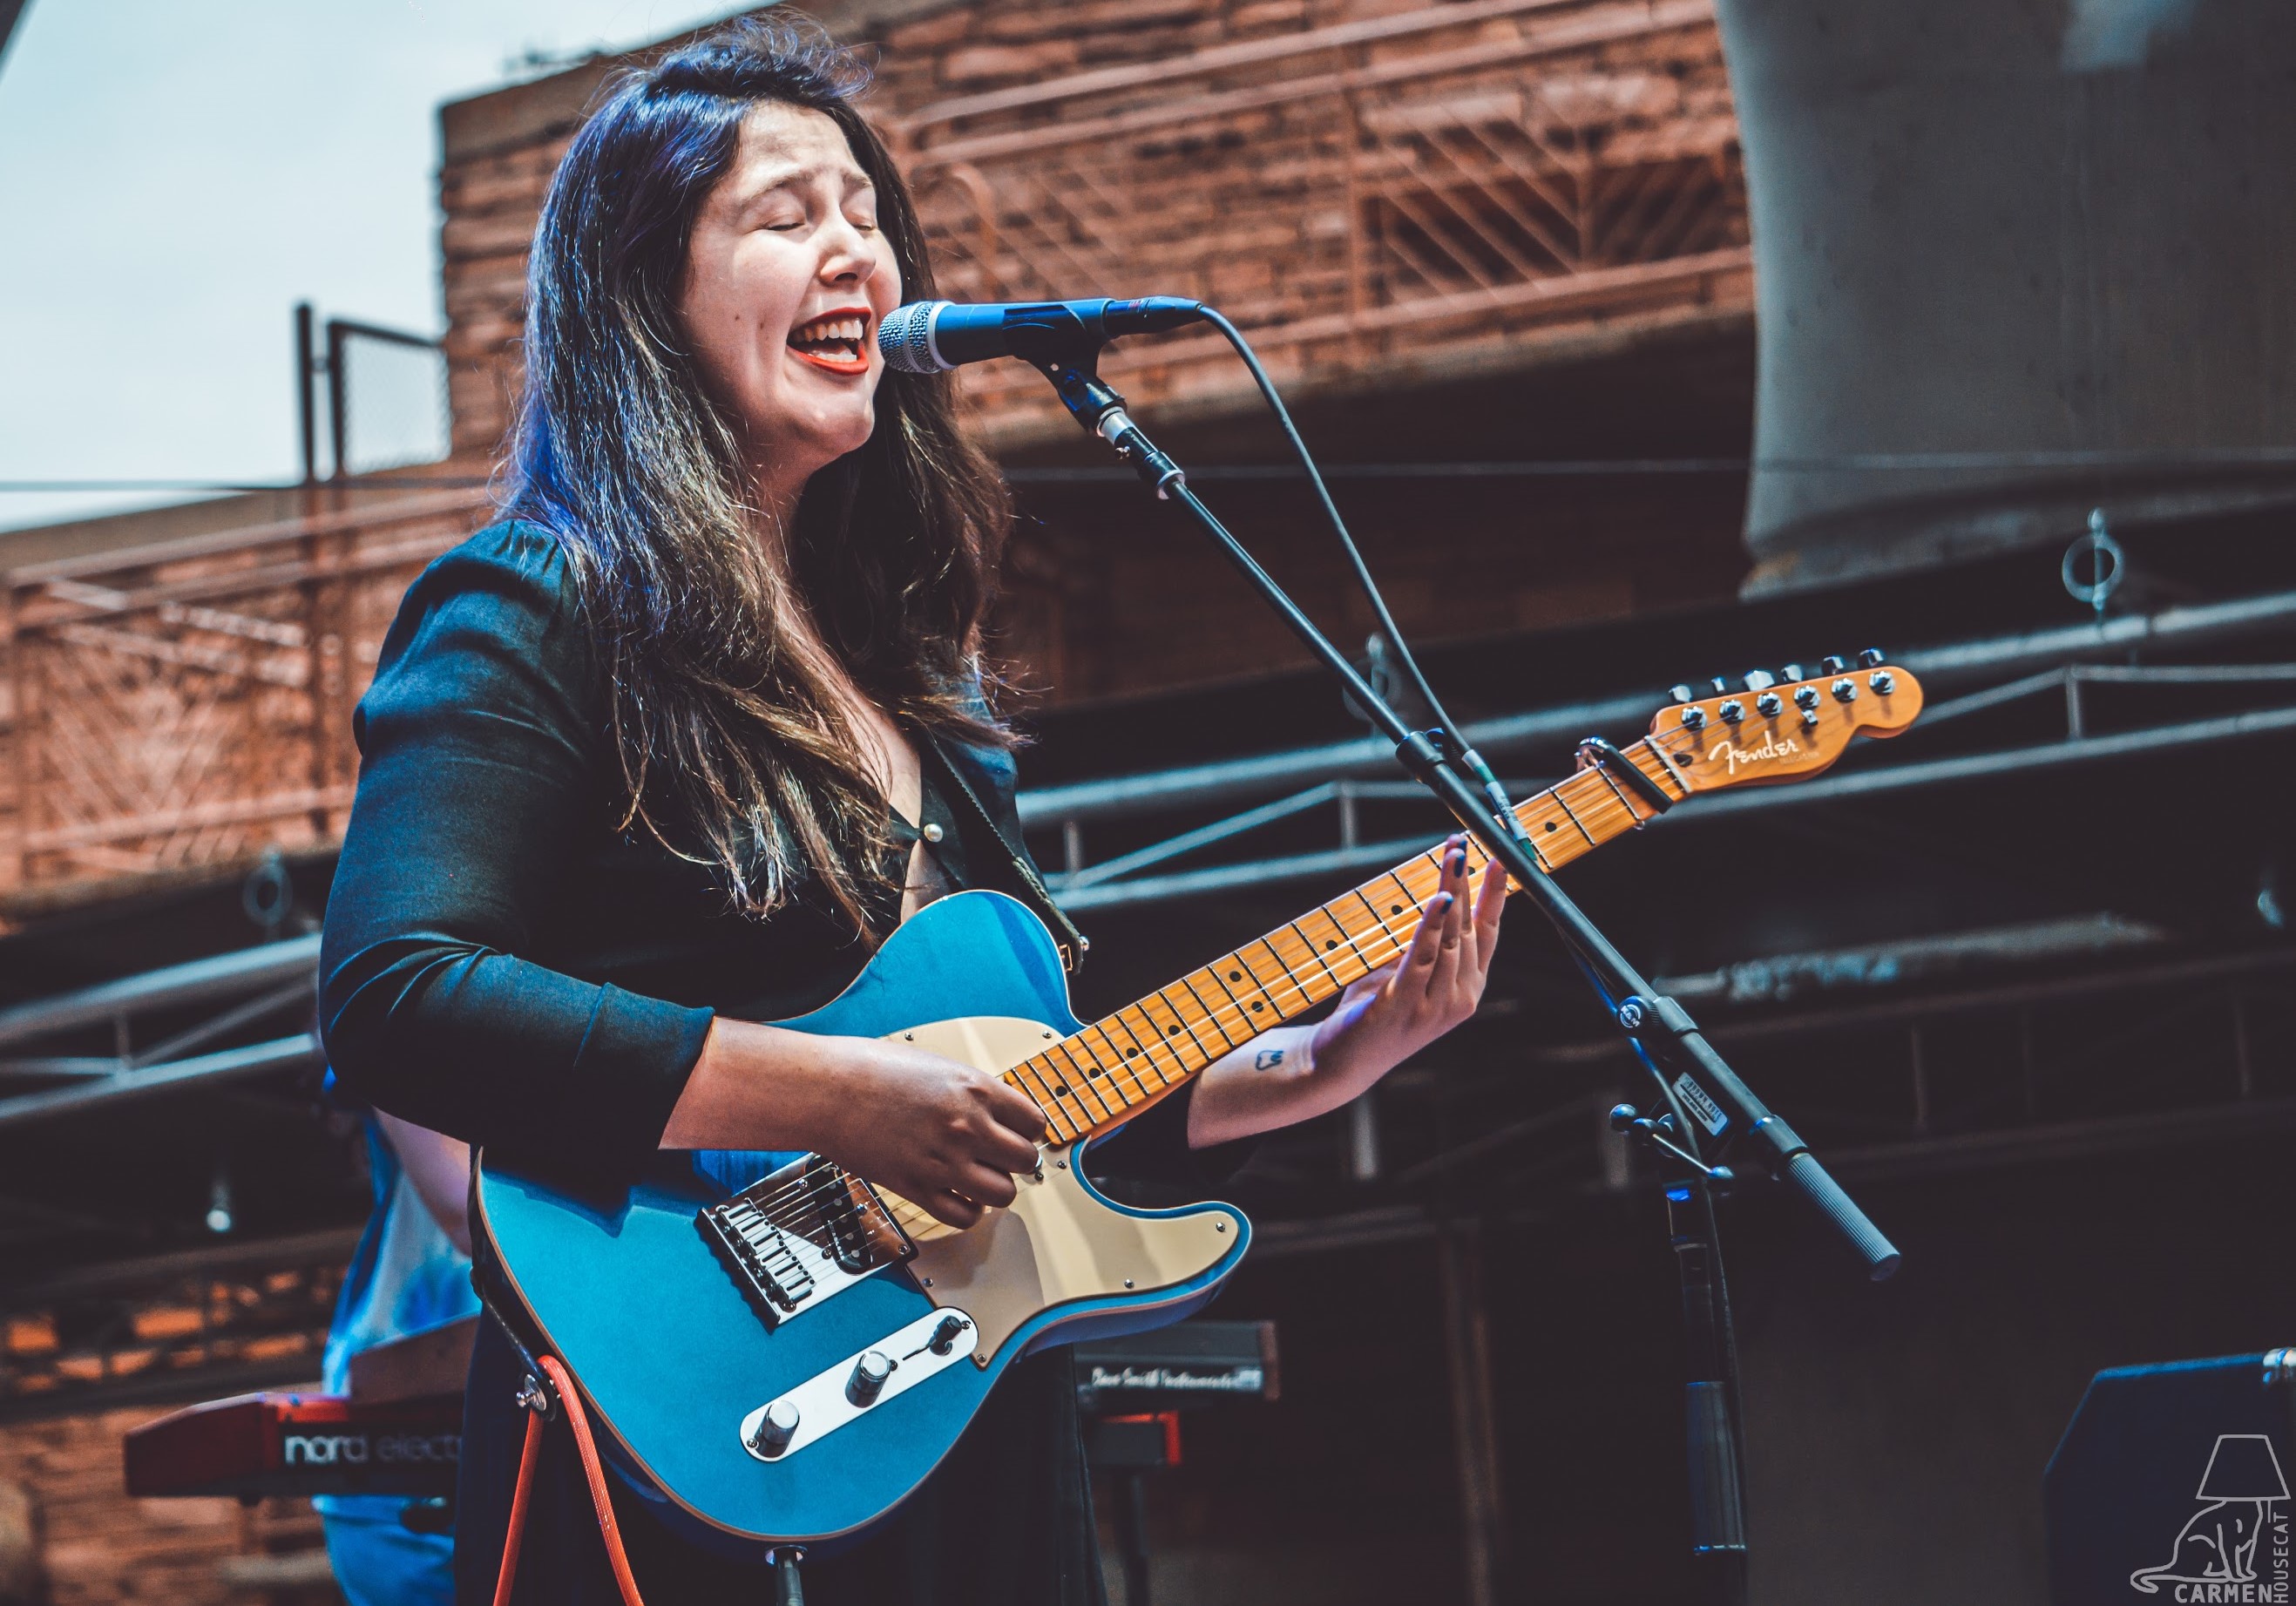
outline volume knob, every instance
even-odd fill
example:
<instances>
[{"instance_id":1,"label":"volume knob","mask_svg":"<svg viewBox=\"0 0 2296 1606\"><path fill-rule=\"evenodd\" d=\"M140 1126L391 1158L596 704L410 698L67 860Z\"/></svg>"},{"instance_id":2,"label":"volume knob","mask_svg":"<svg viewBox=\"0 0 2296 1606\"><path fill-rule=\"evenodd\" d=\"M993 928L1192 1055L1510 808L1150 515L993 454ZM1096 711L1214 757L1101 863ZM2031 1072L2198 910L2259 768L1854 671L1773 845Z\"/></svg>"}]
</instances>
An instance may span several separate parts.
<instances>
[{"instance_id":1,"label":"volume knob","mask_svg":"<svg viewBox=\"0 0 2296 1606\"><path fill-rule=\"evenodd\" d=\"M752 1449L764 1455L776 1454L789 1446L800 1424L800 1414L797 1406L786 1398L771 1402L762 1413L749 1442Z\"/></svg>"},{"instance_id":2,"label":"volume knob","mask_svg":"<svg viewBox=\"0 0 2296 1606\"><path fill-rule=\"evenodd\" d=\"M882 1351L871 1350L863 1353L857 1359L846 1389L848 1397L856 1406L867 1406L877 1399L894 1368L894 1361Z\"/></svg>"}]
</instances>

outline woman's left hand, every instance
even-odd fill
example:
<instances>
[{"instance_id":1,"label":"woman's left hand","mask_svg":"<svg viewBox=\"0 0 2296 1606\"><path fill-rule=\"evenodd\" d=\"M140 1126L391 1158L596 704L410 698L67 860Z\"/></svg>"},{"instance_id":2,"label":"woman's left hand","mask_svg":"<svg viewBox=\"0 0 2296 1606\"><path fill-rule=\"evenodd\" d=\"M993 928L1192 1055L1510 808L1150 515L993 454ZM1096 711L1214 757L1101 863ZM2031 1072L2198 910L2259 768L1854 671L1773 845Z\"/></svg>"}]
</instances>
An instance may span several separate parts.
<instances>
[{"instance_id":1,"label":"woman's left hand","mask_svg":"<svg viewBox=\"0 0 2296 1606\"><path fill-rule=\"evenodd\" d=\"M1446 846L1445 869L1439 889L1423 910L1410 946L1400 959L1349 986L1333 1013L1314 1029L1309 1057L1318 1073L1348 1083L1351 1098L1408 1057L1472 1016L1480 1004L1497 938L1507 883L1504 871L1487 864L1478 895L1470 906L1465 839L1455 836Z\"/></svg>"},{"instance_id":2,"label":"woman's left hand","mask_svg":"<svg viewBox=\"0 0 2296 1606\"><path fill-rule=\"evenodd\" d=\"M1249 1042L1209 1069L1194 1096L1187 1124L1190 1145L1201 1148L1291 1125L1330 1110L1358 1096L1404 1060L1470 1018L1479 1005L1496 943L1507 883L1504 871L1487 864L1471 905L1465 839L1456 836L1446 844L1442 882L1423 908L1409 945L1398 960L1359 979L1346 990L1333 1013L1318 1025L1277 1028Z\"/></svg>"}]
</instances>

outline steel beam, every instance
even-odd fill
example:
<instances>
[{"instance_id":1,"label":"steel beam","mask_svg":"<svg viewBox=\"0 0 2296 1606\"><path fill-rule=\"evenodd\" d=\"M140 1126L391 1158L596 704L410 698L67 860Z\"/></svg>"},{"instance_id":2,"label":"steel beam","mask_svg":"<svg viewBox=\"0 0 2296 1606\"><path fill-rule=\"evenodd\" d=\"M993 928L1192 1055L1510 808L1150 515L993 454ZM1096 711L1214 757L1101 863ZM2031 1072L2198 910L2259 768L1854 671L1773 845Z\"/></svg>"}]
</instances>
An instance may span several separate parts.
<instances>
[{"instance_id":1,"label":"steel beam","mask_svg":"<svg viewBox=\"0 0 2296 1606\"><path fill-rule=\"evenodd\" d=\"M2260 596L1907 651L1894 660L1939 690L1992 675L2013 675L2093 658L2120 658L2133 651L2187 651L2248 635L2296 627L2296 591ZM1394 757L1385 742L1364 738L1215 763L1022 791L1018 803L1024 825L1128 817L1174 807L1204 806L1346 778L1392 774ZM1493 759L1546 746L1560 749L1587 734L1618 735L1644 727L1661 704L1662 693L1654 689L1477 722L1465 728L1469 741Z\"/></svg>"},{"instance_id":2,"label":"steel beam","mask_svg":"<svg viewBox=\"0 0 2296 1606\"><path fill-rule=\"evenodd\" d=\"M154 971L0 1011L0 1047L74 1028L104 1023L133 1012L237 996L271 987L315 971L321 938L316 934L233 952Z\"/></svg>"},{"instance_id":3,"label":"steel beam","mask_svg":"<svg viewBox=\"0 0 2296 1606\"><path fill-rule=\"evenodd\" d=\"M1778 809L2137 756L2296 731L2296 708L2257 711L2215 719L1839 775L1786 787L1759 787L1702 798L1645 823L1671 829L1754 809ZM1062 906L1078 911L1168 901L1235 890L1241 887L1316 880L1352 871L1384 868L1428 849L1440 832L1374 844L1229 864L1062 892ZM1060 891L1059 877L1048 883Z\"/></svg>"},{"instance_id":4,"label":"steel beam","mask_svg":"<svg viewBox=\"0 0 2296 1606\"><path fill-rule=\"evenodd\" d=\"M107 1104L177 1090L189 1086L217 1086L283 1070L302 1069L324 1062L324 1052L316 1035L304 1032L292 1037L99 1077L84 1078L69 1086L0 1100L0 1131Z\"/></svg>"}]
</instances>

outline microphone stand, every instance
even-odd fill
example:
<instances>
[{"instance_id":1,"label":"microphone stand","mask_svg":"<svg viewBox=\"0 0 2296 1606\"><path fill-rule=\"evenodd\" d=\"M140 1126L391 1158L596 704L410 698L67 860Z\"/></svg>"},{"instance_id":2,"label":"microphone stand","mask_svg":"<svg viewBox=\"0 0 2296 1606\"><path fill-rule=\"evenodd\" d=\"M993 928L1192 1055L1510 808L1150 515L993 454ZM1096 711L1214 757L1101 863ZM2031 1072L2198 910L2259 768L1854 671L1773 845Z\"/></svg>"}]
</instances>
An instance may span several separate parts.
<instances>
[{"instance_id":1,"label":"microphone stand","mask_svg":"<svg viewBox=\"0 0 2296 1606\"><path fill-rule=\"evenodd\" d=\"M1832 1178L1802 1140L1747 1087L1677 1001L1657 994L1587 915L1544 873L1511 813L1502 815L1460 762L1459 745L1443 731L1413 731L1187 485L1184 471L1131 419L1123 398L1096 375L1101 340L1071 316L1009 332L1013 352L1040 368L1081 426L1107 442L1158 496L1193 519L1393 744L1401 766L1441 802L1551 922L1612 1007L1613 1021L1652 1069L1669 1105L1695 1112L1708 1136L1748 1147L1767 1169L1796 1190L1830 1222L1877 1282L1896 1271L1899 1253ZM1706 1569L1717 1598L1734 1603L1743 1599L1745 1545L1734 1360L1709 1188L1720 1178L1696 1153L1666 1145L1696 1169L1690 1188L1669 1191L1669 1218L1690 1327L1690 1445L1694 1547L1716 1564ZM1687 1120L1667 1134L1692 1137Z\"/></svg>"}]
</instances>

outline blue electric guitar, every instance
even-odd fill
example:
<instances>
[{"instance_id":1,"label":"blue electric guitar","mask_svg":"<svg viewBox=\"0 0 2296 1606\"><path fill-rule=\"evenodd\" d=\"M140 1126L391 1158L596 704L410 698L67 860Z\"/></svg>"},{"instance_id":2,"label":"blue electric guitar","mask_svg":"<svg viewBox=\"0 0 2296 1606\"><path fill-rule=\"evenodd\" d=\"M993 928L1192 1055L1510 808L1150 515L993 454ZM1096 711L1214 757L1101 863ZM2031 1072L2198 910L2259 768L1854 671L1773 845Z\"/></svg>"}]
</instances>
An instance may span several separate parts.
<instances>
[{"instance_id":1,"label":"blue electric guitar","mask_svg":"<svg viewBox=\"0 0 2296 1606\"><path fill-rule=\"evenodd\" d=\"M569 1191L480 1159L472 1222L496 1299L513 1329L557 1356L578 1381L611 1464L683 1532L740 1554L777 1542L816 1544L861 1531L913 1491L951 1447L1005 1367L1046 1345L1144 1330L1178 1319L1209 1301L1244 1254L1250 1225L1226 1204L1144 1211L1110 1201L1081 1173L1086 1146L1267 1028L1302 1015L1399 954L1439 875L1433 848L1089 1026L1074 1018L1052 937L1023 905L994 892L964 892L932 904L899 927L842 996L785 1027L814 1033L893 1037L1001 1074L1044 1110L1048 1131L1014 1203L960 1232L820 1157L802 1157L730 1193L689 1157L626 1189ZM1896 734L1920 711L1919 685L1871 656L1862 668L1680 703L1624 753L1590 744L1584 768L1517 809L1542 864L1557 868L1698 791L1806 776L1830 765L1856 733Z\"/></svg>"}]
</instances>

